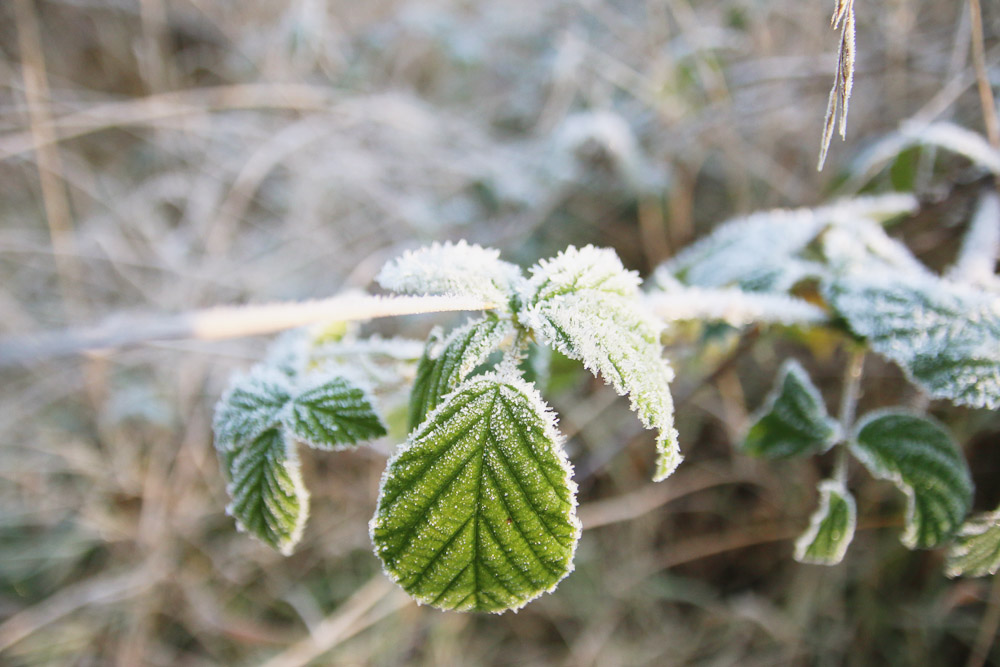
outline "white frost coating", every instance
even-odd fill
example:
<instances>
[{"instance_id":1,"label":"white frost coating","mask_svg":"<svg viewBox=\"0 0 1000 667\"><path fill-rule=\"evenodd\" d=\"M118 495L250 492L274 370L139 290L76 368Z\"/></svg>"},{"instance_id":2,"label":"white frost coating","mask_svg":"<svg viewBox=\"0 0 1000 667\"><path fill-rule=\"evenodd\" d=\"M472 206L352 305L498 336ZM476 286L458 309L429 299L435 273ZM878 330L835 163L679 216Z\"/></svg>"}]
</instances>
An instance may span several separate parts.
<instances>
[{"instance_id":1,"label":"white frost coating","mask_svg":"<svg viewBox=\"0 0 1000 667\"><path fill-rule=\"evenodd\" d=\"M670 279L675 278L688 285L704 287L720 287L734 285L753 291L786 291L803 278L823 276L823 266L802 256L803 251L826 227L865 222L871 225L917 209L918 201L911 195L894 193L880 196L867 196L841 200L824 207L787 210L779 209L757 213L723 223L713 233L690 246L659 267L653 274L653 282L664 289L669 289Z\"/></svg>"},{"instance_id":2,"label":"white frost coating","mask_svg":"<svg viewBox=\"0 0 1000 667\"><path fill-rule=\"evenodd\" d=\"M222 451L232 451L237 444L253 439L267 429L280 423L294 390L288 376L273 368L263 365L257 365L247 374L235 374L216 406L213 422L216 448Z\"/></svg>"},{"instance_id":3,"label":"white frost coating","mask_svg":"<svg viewBox=\"0 0 1000 667\"><path fill-rule=\"evenodd\" d=\"M882 226L869 220L856 219L851 221L845 221L827 230L822 237L822 250L832 271L838 273L881 271L891 271L924 276L932 276L931 272L917 260L906 246L887 235Z\"/></svg>"},{"instance_id":4,"label":"white frost coating","mask_svg":"<svg viewBox=\"0 0 1000 667\"><path fill-rule=\"evenodd\" d=\"M994 190L987 190L981 196L966 233L956 262L946 275L953 280L996 288L998 280L994 270L1000 248L1000 195Z\"/></svg>"},{"instance_id":5,"label":"white frost coating","mask_svg":"<svg viewBox=\"0 0 1000 667\"><path fill-rule=\"evenodd\" d=\"M934 146L959 154L996 175L1000 175L1000 154L980 135L963 127L947 122L929 123L909 122L903 124L899 131L885 136L860 155L850 169L860 178L873 173L894 159L903 151L912 146L925 145Z\"/></svg>"},{"instance_id":6,"label":"white frost coating","mask_svg":"<svg viewBox=\"0 0 1000 667\"><path fill-rule=\"evenodd\" d=\"M976 577L995 575L1000 568L1000 509L980 515L965 522L956 535L956 539L948 551L945 573L949 577L965 576Z\"/></svg>"},{"instance_id":7,"label":"white frost coating","mask_svg":"<svg viewBox=\"0 0 1000 667\"><path fill-rule=\"evenodd\" d=\"M680 289L649 293L644 300L658 317L667 322L679 320L711 320L722 321L737 327L757 322L789 325L827 322L829 317L823 309L806 301L781 294L749 292L736 288L719 288L681 287Z\"/></svg>"},{"instance_id":8,"label":"white frost coating","mask_svg":"<svg viewBox=\"0 0 1000 667\"><path fill-rule=\"evenodd\" d=\"M435 243L428 247L406 252L400 257L389 261L382 269L376 279L382 287L396 292L427 295L468 296L481 298L504 310L524 279L518 266L499 260L499 251L460 241L456 243Z\"/></svg>"},{"instance_id":9,"label":"white frost coating","mask_svg":"<svg viewBox=\"0 0 1000 667\"><path fill-rule=\"evenodd\" d=\"M519 315L521 322L531 328L540 339L565 355L583 362L586 368L612 385L620 395L628 394L632 409L646 428L658 428L661 436L657 439L658 461L654 480L659 481L672 473L682 459L677 447L677 434L673 426L673 404L668 385L673 378L673 370L663 357L659 338L664 325L638 298L639 277L634 272L626 271L614 251L587 246L581 249L571 247L550 260L543 261L531 269L531 276L522 299L526 307Z\"/></svg>"},{"instance_id":10,"label":"white frost coating","mask_svg":"<svg viewBox=\"0 0 1000 667\"><path fill-rule=\"evenodd\" d=\"M821 482L818 487L820 494L820 505L810 518L810 524L807 530L796 540L794 550L794 557L797 562L812 564L833 565L841 562L855 534L857 512L855 499L841 481L829 479ZM843 533L836 542L836 550L827 558L814 558L809 556L807 552L817 537L829 515L832 496L840 497L848 506L848 521Z\"/></svg>"}]
</instances>

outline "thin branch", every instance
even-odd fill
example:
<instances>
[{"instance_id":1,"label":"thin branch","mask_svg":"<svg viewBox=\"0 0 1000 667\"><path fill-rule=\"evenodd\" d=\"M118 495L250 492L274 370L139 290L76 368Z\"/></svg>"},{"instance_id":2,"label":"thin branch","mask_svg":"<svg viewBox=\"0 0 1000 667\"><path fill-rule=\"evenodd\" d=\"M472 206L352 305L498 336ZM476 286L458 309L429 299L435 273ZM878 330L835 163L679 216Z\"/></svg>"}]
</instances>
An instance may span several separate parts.
<instances>
[{"instance_id":1,"label":"thin branch","mask_svg":"<svg viewBox=\"0 0 1000 667\"><path fill-rule=\"evenodd\" d=\"M452 311L485 310L495 308L493 304L477 298L448 296L378 296L350 294L319 300L246 306L221 307L164 317L133 318L117 317L95 327L45 333L0 341L0 367L17 365L89 351L125 348L156 341L184 339L217 340L271 333L327 321L360 321L384 317Z\"/></svg>"},{"instance_id":2,"label":"thin branch","mask_svg":"<svg viewBox=\"0 0 1000 667\"><path fill-rule=\"evenodd\" d=\"M852 350L845 374L844 386L838 415L843 439L847 438L854 423L857 405L860 394L861 382L865 357L865 350L861 347ZM845 442L841 442L837 455L834 473L834 478L846 487L849 460L847 447Z\"/></svg>"}]
</instances>

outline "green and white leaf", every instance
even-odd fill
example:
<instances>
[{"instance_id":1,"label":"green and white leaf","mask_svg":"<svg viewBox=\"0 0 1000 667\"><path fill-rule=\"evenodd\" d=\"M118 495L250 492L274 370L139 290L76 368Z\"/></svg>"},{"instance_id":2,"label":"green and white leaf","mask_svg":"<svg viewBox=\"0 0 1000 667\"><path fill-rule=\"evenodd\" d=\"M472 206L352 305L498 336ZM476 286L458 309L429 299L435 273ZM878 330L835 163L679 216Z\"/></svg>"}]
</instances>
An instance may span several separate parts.
<instances>
[{"instance_id":1,"label":"green and white leaf","mask_svg":"<svg viewBox=\"0 0 1000 667\"><path fill-rule=\"evenodd\" d=\"M471 322L451 332L447 337L443 337L439 329L432 332L417 368L416 377L410 397L409 416L411 430L419 425L435 407L493 353L497 350L507 337L513 334L513 325L507 320L489 315Z\"/></svg>"},{"instance_id":2,"label":"green and white leaf","mask_svg":"<svg viewBox=\"0 0 1000 667\"><path fill-rule=\"evenodd\" d=\"M524 280L521 270L516 266L499 259L499 251L461 242L437 244L405 253L400 257L392 260L383 267L376 279L382 287L400 293L478 297L494 304L501 309L507 308Z\"/></svg>"},{"instance_id":3,"label":"green and white leaf","mask_svg":"<svg viewBox=\"0 0 1000 667\"><path fill-rule=\"evenodd\" d=\"M377 510L369 527L376 551L388 574L418 601L443 609L499 612L520 607L544 592L550 591L572 570L572 558L582 529L575 513L576 490L553 416L534 389L518 377L489 374L473 377L462 384L418 427L391 460L383 477Z\"/></svg>"},{"instance_id":4,"label":"green and white leaf","mask_svg":"<svg viewBox=\"0 0 1000 667\"><path fill-rule=\"evenodd\" d=\"M380 437L386 434L386 428L376 411L372 400L365 390L344 376L333 375L313 379L311 385L296 395L284 413L284 424L295 438L313 447L326 450L337 449Z\"/></svg>"},{"instance_id":5,"label":"green and white leaf","mask_svg":"<svg viewBox=\"0 0 1000 667\"><path fill-rule=\"evenodd\" d=\"M818 487L820 494L820 506L811 517L809 529L796 540L794 556L798 562L813 564L834 565L841 562L853 538L856 526L856 504L854 498L842 483L836 480L824 480Z\"/></svg>"},{"instance_id":6,"label":"green and white leaf","mask_svg":"<svg viewBox=\"0 0 1000 667\"><path fill-rule=\"evenodd\" d=\"M841 429L836 421L829 417L821 396L806 372L796 360L788 360L782 367L774 388L750 428L741 446L749 455L771 458L791 457L825 451L842 437Z\"/></svg>"},{"instance_id":7,"label":"green and white leaf","mask_svg":"<svg viewBox=\"0 0 1000 667\"><path fill-rule=\"evenodd\" d=\"M909 548L932 548L948 540L957 532L971 506L973 486L966 461L943 427L930 419L893 411L880 411L866 416L856 426L855 434L849 443L851 451L875 477L891 481L907 496L906 525L901 542Z\"/></svg>"},{"instance_id":8,"label":"green and white leaf","mask_svg":"<svg viewBox=\"0 0 1000 667\"><path fill-rule=\"evenodd\" d=\"M867 274L876 271L897 274L910 274L928 277L933 275L911 252L904 244L888 235L882 225L868 219L844 220L839 224L825 231L821 238L820 246L829 271L825 276L846 274L852 272Z\"/></svg>"},{"instance_id":9,"label":"green and white leaf","mask_svg":"<svg viewBox=\"0 0 1000 667\"><path fill-rule=\"evenodd\" d=\"M866 338L874 350L899 364L913 380L933 396L971 407L995 409L1000 407L1000 297L992 293L928 276L857 272L834 281L826 290L827 298L835 310L844 317L855 333Z\"/></svg>"},{"instance_id":10,"label":"green and white leaf","mask_svg":"<svg viewBox=\"0 0 1000 667\"><path fill-rule=\"evenodd\" d=\"M579 249L572 246L560 254L533 267L523 302L526 308L518 314L521 322L531 328L539 339L569 357L583 362L586 368L614 386L618 394L629 394L632 410L637 413L644 426L660 430L657 440L658 460L654 479L658 481L670 475L682 460L673 423L673 403L668 384L673 378L673 371L662 355L660 334L664 325L638 300L638 277L634 272L626 271L614 251L589 246Z\"/></svg>"},{"instance_id":11,"label":"green and white leaf","mask_svg":"<svg viewBox=\"0 0 1000 667\"><path fill-rule=\"evenodd\" d=\"M216 446L220 451L230 449L251 440L265 430L275 426L281 422L283 411L293 392L290 379L279 370L258 364L249 374L235 376L229 387L216 406L213 424Z\"/></svg>"},{"instance_id":12,"label":"green and white leaf","mask_svg":"<svg viewBox=\"0 0 1000 667\"><path fill-rule=\"evenodd\" d=\"M1000 509L990 513L984 514L969 520L959 530L954 543L949 549L946 562L946 574L950 577L962 576L977 577L996 574L1000 567Z\"/></svg>"},{"instance_id":13,"label":"green and white leaf","mask_svg":"<svg viewBox=\"0 0 1000 667\"><path fill-rule=\"evenodd\" d=\"M288 556L300 539L308 514L309 495L301 479L299 462L295 448L280 428L268 428L247 441L240 441L233 451L225 457L229 465L230 482L227 489L232 500L226 511L237 520L237 527L242 531L248 532Z\"/></svg>"}]
</instances>

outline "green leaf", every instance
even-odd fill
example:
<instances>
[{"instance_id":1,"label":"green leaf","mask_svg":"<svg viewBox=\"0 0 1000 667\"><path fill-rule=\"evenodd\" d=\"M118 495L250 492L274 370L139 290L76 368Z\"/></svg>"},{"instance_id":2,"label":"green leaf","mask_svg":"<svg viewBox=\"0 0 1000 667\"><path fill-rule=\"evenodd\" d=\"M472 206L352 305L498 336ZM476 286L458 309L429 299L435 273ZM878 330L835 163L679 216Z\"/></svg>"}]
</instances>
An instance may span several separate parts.
<instances>
[{"instance_id":1,"label":"green leaf","mask_svg":"<svg viewBox=\"0 0 1000 667\"><path fill-rule=\"evenodd\" d=\"M290 409L284 413L284 424L294 437L313 447L327 450L340 448L385 435L386 429L366 392L343 376L338 375L314 381L313 386L296 395L291 402Z\"/></svg>"},{"instance_id":2,"label":"green leaf","mask_svg":"<svg viewBox=\"0 0 1000 667\"><path fill-rule=\"evenodd\" d=\"M834 565L840 562L853 538L856 525L856 505L853 497L841 482L834 480L825 480L818 485L821 498L819 507L811 517L809 529L795 542L795 559L800 562L813 564Z\"/></svg>"},{"instance_id":3,"label":"green leaf","mask_svg":"<svg viewBox=\"0 0 1000 667\"><path fill-rule=\"evenodd\" d=\"M993 512L981 515L966 522L958 531L955 543L949 548L946 564L946 574L950 577L961 576L978 577L995 574L1000 568L1000 509Z\"/></svg>"},{"instance_id":4,"label":"green leaf","mask_svg":"<svg viewBox=\"0 0 1000 667\"><path fill-rule=\"evenodd\" d=\"M571 247L550 260L544 260L530 270L532 274L523 303L526 307L518 315L522 323L532 328L539 339L569 357L583 362L586 368L614 386L618 394L629 394L632 410L637 413L644 426L660 430L657 442L658 458L654 478L657 482L670 475L682 460L673 423L673 404L669 388L674 373L663 356L659 339L663 325L638 300L638 276L633 272L626 271L614 251L587 246L581 249Z\"/></svg>"},{"instance_id":5,"label":"green leaf","mask_svg":"<svg viewBox=\"0 0 1000 667\"><path fill-rule=\"evenodd\" d=\"M300 538L308 515L309 495L302 482L298 458L293 444L288 442L280 428L269 428L245 443L240 443L231 455L225 457L229 465L230 482L227 489L232 501L226 511L236 519L238 528L246 531L288 556Z\"/></svg>"},{"instance_id":6,"label":"green leaf","mask_svg":"<svg viewBox=\"0 0 1000 667\"><path fill-rule=\"evenodd\" d=\"M256 366L249 374L236 376L227 391L217 403L213 423L216 446L221 451L252 439L264 431L280 423L285 405L289 402L292 389L289 380L283 373L265 366Z\"/></svg>"},{"instance_id":7,"label":"green leaf","mask_svg":"<svg viewBox=\"0 0 1000 667\"><path fill-rule=\"evenodd\" d=\"M491 302L501 309L508 308L524 280L521 270L516 266L499 259L499 251L461 242L455 243L433 244L428 247L406 252L400 257L392 260L383 267L376 279L382 287L400 293L478 297Z\"/></svg>"},{"instance_id":8,"label":"green leaf","mask_svg":"<svg viewBox=\"0 0 1000 667\"><path fill-rule=\"evenodd\" d=\"M906 525L902 540L908 548L928 548L936 546L949 539L959 528L971 505L973 487L967 463L943 427L929 419L899 412L886 411L869 414L857 424L854 438L849 443L850 449L875 477L892 481L907 497Z\"/></svg>"},{"instance_id":9,"label":"green leaf","mask_svg":"<svg viewBox=\"0 0 1000 667\"><path fill-rule=\"evenodd\" d=\"M419 425L447 394L453 390L490 356L514 330L510 322L489 315L481 319L469 323L453 331L443 341L439 329L432 332L416 372L416 377L410 399L409 416L411 429Z\"/></svg>"},{"instance_id":10,"label":"green leaf","mask_svg":"<svg viewBox=\"0 0 1000 667\"><path fill-rule=\"evenodd\" d=\"M876 273L857 273L839 279L827 287L827 297L831 304L846 320L853 331L866 338L874 350L899 364L913 380L935 397L949 399L960 405L993 409L1000 407L1000 296L927 275Z\"/></svg>"},{"instance_id":11,"label":"green leaf","mask_svg":"<svg viewBox=\"0 0 1000 667\"><path fill-rule=\"evenodd\" d=\"M840 428L836 421L829 417L820 394L801 365L792 359L782 366L778 381L745 437L742 447L749 455L770 458L792 457L824 451L841 438Z\"/></svg>"},{"instance_id":12,"label":"green leaf","mask_svg":"<svg viewBox=\"0 0 1000 667\"><path fill-rule=\"evenodd\" d=\"M417 428L391 460L383 477L377 510L370 527L375 550L390 576L418 601L443 609L499 612L519 608L542 593L550 591L572 570L572 559L581 528L575 513L575 486L552 415L532 386L515 377L500 377L491 373L467 380Z\"/></svg>"}]
</instances>

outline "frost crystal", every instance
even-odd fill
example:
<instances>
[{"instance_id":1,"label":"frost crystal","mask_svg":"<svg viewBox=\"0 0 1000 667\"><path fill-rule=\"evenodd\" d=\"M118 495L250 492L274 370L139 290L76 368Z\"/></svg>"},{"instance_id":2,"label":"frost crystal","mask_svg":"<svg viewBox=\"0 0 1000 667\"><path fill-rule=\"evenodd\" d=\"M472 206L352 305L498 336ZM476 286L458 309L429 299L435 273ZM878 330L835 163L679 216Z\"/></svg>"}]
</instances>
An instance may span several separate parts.
<instances>
[{"instance_id":1,"label":"frost crystal","mask_svg":"<svg viewBox=\"0 0 1000 667\"><path fill-rule=\"evenodd\" d=\"M679 320L709 320L722 321L734 327L744 326L755 322L788 325L822 323L829 318L823 309L806 301L781 294L746 292L737 288L706 288L681 286L662 292L654 291L648 295L646 302L656 315L667 322Z\"/></svg>"},{"instance_id":2,"label":"frost crystal","mask_svg":"<svg viewBox=\"0 0 1000 667\"><path fill-rule=\"evenodd\" d=\"M408 252L386 264L377 277L379 284L386 289L398 292L425 295L469 296L481 298L502 309L506 309L524 279L518 266L499 260L499 251L461 242L456 243L434 244L428 247Z\"/></svg>"},{"instance_id":3,"label":"frost crystal","mask_svg":"<svg viewBox=\"0 0 1000 667\"><path fill-rule=\"evenodd\" d=\"M646 427L660 430L657 440L658 460L654 478L658 481L670 475L682 459L677 446L677 434L673 427L673 404L669 388L674 372L662 357L659 339L663 324L638 301L638 276L633 272L626 271L614 251L587 246L581 249L571 247L550 260L544 260L531 269L531 277L522 300L526 307L519 315L522 322L532 328L542 340L567 356L582 361L587 369L612 384L618 393L629 395L632 409Z\"/></svg>"}]
</instances>

